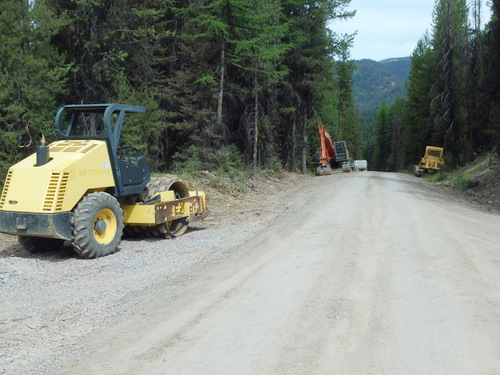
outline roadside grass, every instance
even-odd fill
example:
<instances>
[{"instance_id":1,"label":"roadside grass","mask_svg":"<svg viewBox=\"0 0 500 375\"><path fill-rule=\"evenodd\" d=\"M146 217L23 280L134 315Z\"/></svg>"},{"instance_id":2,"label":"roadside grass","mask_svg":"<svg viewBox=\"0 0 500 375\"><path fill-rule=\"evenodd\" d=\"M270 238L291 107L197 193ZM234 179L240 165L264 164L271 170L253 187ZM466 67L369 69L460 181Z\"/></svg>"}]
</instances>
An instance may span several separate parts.
<instances>
[{"instance_id":1,"label":"roadside grass","mask_svg":"<svg viewBox=\"0 0 500 375\"><path fill-rule=\"evenodd\" d=\"M267 178L275 178L279 179L286 174L278 157L270 157L264 167L251 168L245 165L242 155L234 145L223 146L215 151L212 150L208 151L192 145L185 150L174 155L170 173L177 175L180 179L194 182L198 185L211 188L225 194L229 194L236 195L242 193L246 193L251 185L253 180L263 180Z\"/></svg>"},{"instance_id":2,"label":"roadside grass","mask_svg":"<svg viewBox=\"0 0 500 375\"><path fill-rule=\"evenodd\" d=\"M181 155L175 157L170 170L165 173L151 173L152 177L170 177L175 176L184 182L190 190L195 189L207 192L207 200L209 204L218 201L225 201L229 198L240 198L246 195L275 186L280 186L294 180L295 173L286 171L277 157L271 157L265 166L260 166L255 169L251 166L246 166L235 149L227 148L220 150L209 158L201 157L198 149L191 147Z\"/></svg>"},{"instance_id":3,"label":"roadside grass","mask_svg":"<svg viewBox=\"0 0 500 375\"><path fill-rule=\"evenodd\" d=\"M475 173L484 168L481 164L469 170L465 171L461 173L457 173L457 175L452 178L451 183L457 187L458 191L462 193L471 188L477 187L480 182L473 178L472 177Z\"/></svg>"},{"instance_id":4,"label":"roadside grass","mask_svg":"<svg viewBox=\"0 0 500 375\"><path fill-rule=\"evenodd\" d=\"M499 161L498 156L494 155L490 154L484 155L480 157L475 161L462 167L451 170L443 169L436 173L431 175L424 175L424 178L431 183L441 185L441 184L452 187L460 193L464 193L471 189L474 189L480 186L484 178L483 176L487 176L486 172L490 171L495 168Z\"/></svg>"},{"instance_id":5,"label":"roadside grass","mask_svg":"<svg viewBox=\"0 0 500 375\"><path fill-rule=\"evenodd\" d=\"M428 181L432 183L437 183L447 179L448 177L448 173L445 171L439 171L433 174L424 174L424 178Z\"/></svg>"},{"instance_id":6,"label":"roadside grass","mask_svg":"<svg viewBox=\"0 0 500 375\"><path fill-rule=\"evenodd\" d=\"M461 193L463 193L469 189L477 186L478 181L473 178L474 174L483 169L485 167L481 164L471 168L460 168L453 171L440 171L430 175L425 175L424 178L429 182L434 184L439 183L446 181L447 184L452 186L456 189Z\"/></svg>"}]
</instances>

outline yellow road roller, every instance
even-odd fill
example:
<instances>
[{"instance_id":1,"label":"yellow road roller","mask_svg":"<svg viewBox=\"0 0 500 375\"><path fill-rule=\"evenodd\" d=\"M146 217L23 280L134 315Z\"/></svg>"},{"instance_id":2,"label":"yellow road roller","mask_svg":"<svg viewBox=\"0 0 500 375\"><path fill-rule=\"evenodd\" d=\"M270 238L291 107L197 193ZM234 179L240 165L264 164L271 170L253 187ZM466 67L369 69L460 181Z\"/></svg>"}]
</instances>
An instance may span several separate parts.
<instances>
[{"instance_id":1,"label":"yellow road roller","mask_svg":"<svg viewBox=\"0 0 500 375\"><path fill-rule=\"evenodd\" d=\"M35 153L9 168L0 200L0 232L17 235L22 246L30 252L35 252L54 249L69 241L74 249L83 258L93 258L107 255L117 251L123 232L169 237L180 236L185 232L191 219L203 218L208 214L205 193L201 191L190 191L180 180L172 180L159 191L150 191L148 185L151 179L147 160L136 147L120 145L120 136L126 115L146 112L144 107L121 104L87 104L83 105L67 105L60 108L55 117L56 141L47 146L42 140Z\"/></svg>"}]
</instances>

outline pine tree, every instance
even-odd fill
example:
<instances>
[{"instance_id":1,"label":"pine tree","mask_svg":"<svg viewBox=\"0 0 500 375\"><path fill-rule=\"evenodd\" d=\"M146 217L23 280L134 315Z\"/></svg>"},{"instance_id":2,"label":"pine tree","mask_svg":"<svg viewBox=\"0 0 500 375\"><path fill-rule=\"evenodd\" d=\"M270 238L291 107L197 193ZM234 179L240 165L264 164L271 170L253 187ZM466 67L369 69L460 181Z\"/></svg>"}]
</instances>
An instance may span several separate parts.
<instances>
[{"instance_id":1,"label":"pine tree","mask_svg":"<svg viewBox=\"0 0 500 375\"><path fill-rule=\"evenodd\" d=\"M210 25L206 21L206 14L209 10L198 1L192 1L183 8L177 8L175 15L176 22L175 41L172 46L173 50L163 51L165 59L175 56L171 63L165 62L169 69L164 73L165 77L159 86L159 96L164 112L164 118L165 136L163 140L166 151L169 155L163 160L168 160L171 155L189 153L188 149L196 149L198 157L202 163L209 163L214 154L216 149L222 147L221 138L225 137L225 132L217 129L216 115L217 91L216 71L218 62L219 47L214 37L209 30Z\"/></svg>"},{"instance_id":2,"label":"pine tree","mask_svg":"<svg viewBox=\"0 0 500 375\"><path fill-rule=\"evenodd\" d=\"M492 16L487 28L485 40L485 56L484 60L485 77L482 84L482 87L487 96L486 100L486 107L485 111L488 115L488 122L485 130L483 130L487 140L485 147L495 147L498 154L500 157L500 0L492 0L491 4Z\"/></svg>"},{"instance_id":3,"label":"pine tree","mask_svg":"<svg viewBox=\"0 0 500 375\"><path fill-rule=\"evenodd\" d=\"M260 162L265 162L270 155L275 154L273 143L273 128L266 119L270 117L265 111L273 112L269 105L273 86L287 71L280 66L281 56L286 48L281 41L286 26L279 23L280 16L278 2L261 1L221 0L202 5L193 2L183 22L177 55L178 62L165 90L171 98L172 116L168 122L175 126L174 130L177 134L184 133L200 151L200 157L207 160L214 156L213 150L226 146L235 136L242 135L237 141L241 144L247 163L257 166L257 151L259 151Z\"/></svg>"},{"instance_id":4,"label":"pine tree","mask_svg":"<svg viewBox=\"0 0 500 375\"><path fill-rule=\"evenodd\" d=\"M418 42L412 56L411 68L407 85L407 99L405 105L405 122L402 131L402 167L408 167L417 163L422 156L426 146L431 144L431 136L433 131L433 127L430 121L430 108L432 99L431 92L434 83L437 79L435 76L435 61L431 43L429 37L426 33Z\"/></svg>"},{"instance_id":5,"label":"pine tree","mask_svg":"<svg viewBox=\"0 0 500 375\"><path fill-rule=\"evenodd\" d=\"M393 141L393 125L390 107L389 108L384 101L377 115L377 119L375 133L375 145L373 165L373 169L383 171L388 171L392 149Z\"/></svg>"},{"instance_id":6,"label":"pine tree","mask_svg":"<svg viewBox=\"0 0 500 375\"><path fill-rule=\"evenodd\" d=\"M252 163L254 170L259 162L258 154L269 148L269 144L275 143L273 133L268 133L268 139L262 139L261 132L261 123L264 118L264 107L261 100L268 91L287 75L287 71L282 64L282 57L289 48L288 44L282 42L284 36L287 31L287 25L280 23L280 13L279 1L271 1L255 0L247 3L250 9L245 23L236 28L235 33L237 39L233 41L235 48L229 59L233 64L241 68L241 73L245 76L244 85L251 88L250 95L253 103L247 105L251 112L250 121L242 123L246 127L243 132L251 136L247 144L252 145ZM272 150L261 156L269 157L275 154Z\"/></svg>"},{"instance_id":7,"label":"pine tree","mask_svg":"<svg viewBox=\"0 0 500 375\"><path fill-rule=\"evenodd\" d=\"M482 0L471 0L472 23L469 38L470 59L467 83L467 121L469 128L468 140L469 140L472 150L481 152L488 151L489 147L488 142L488 138L484 132L484 124L488 122L487 98L486 93L482 85L485 75L485 64L483 63L485 56L483 46L483 35L481 28Z\"/></svg>"},{"instance_id":8,"label":"pine tree","mask_svg":"<svg viewBox=\"0 0 500 375\"><path fill-rule=\"evenodd\" d=\"M340 43L340 60L335 63L335 69L337 81L338 97L339 128L338 130L339 138L346 141L350 152L351 157L357 155L360 151L360 139L359 116L354 105L353 82L353 73L355 69L355 64L350 58L349 48L350 44L347 40Z\"/></svg>"},{"instance_id":9,"label":"pine tree","mask_svg":"<svg viewBox=\"0 0 500 375\"><path fill-rule=\"evenodd\" d=\"M244 24L246 20L246 14L250 12L248 6L245 1L237 0L215 0L217 1L206 2L206 5L195 5L191 8L197 13L190 22L194 24L191 33L196 29L200 34L194 36L193 44L194 48L199 48L201 41L207 48L200 55L202 61L211 61L210 65L205 64L204 68L202 69L203 73L199 78L200 82L204 82L207 87L213 85L217 85L216 119L207 130L207 135L211 138L218 138L224 143L228 143L231 139L230 135L231 131L225 119L225 98L227 95L227 72L228 56L234 49L234 45L230 42L236 39L234 34L238 24ZM210 52L214 52L214 57Z\"/></svg>"},{"instance_id":10,"label":"pine tree","mask_svg":"<svg viewBox=\"0 0 500 375\"><path fill-rule=\"evenodd\" d=\"M285 135L284 146L284 156L290 169L294 169L299 147L301 148L301 169L304 174L307 169L307 159L310 140L309 133L313 134L316 124L309 118L324 117L318 111L323 106L317 100L331 95L318 93L323 89L330 90L330 86L322 83L332 80L333 67L334 63L333 56L339 44L339 40L328 28L328 22L353 17L355 12L345 11L351 0L339 0L335 1L327 0L318 1L300 0L285 0L283 4L283 13L290 24L289 32L285 39L294 47L286 54L285 63L290 72L286 79L286 88L282 93L283 100L287 101L289 109L284 114L287 124L291 124L290 128L284 128L281 132ZM317 137L314 137L313 144L317 144Z\"/></svg>"},{"instance_id":11,"label":"pine tree","mask_svg":"<svg viewBox=\"0 0 500 375\"><path fill-rule=\"evenodd\" d=\"M66 77L72 66L63 64L63 58L51 45L50 40L67 21L66 16L56 17L46 6L45 2L41 0L34 2L14 0L5 0L0 3L0 126L2 133L0 140L0 168L2 175L13 162L31 152L40 139L39 133L43 133L49 141L53 132L53 120L61 98L66 94ZM30 147L23 149L18 147L18 143Z\"/></svg>"},{"instance_id":12,"label":"pine tree","mask_svg":"<svg viewBox=\"0 0 500 375\"><path fill-rule=\"evenodd\" d=\"M74 62L78 68L70 78L70 89L73 102L96 103L105 102L116 95L116 83L127 79L133 86L140 86L144 80L151 83L154 73L152 69L152 61L144 61L151 56L148 49L151 39L157 39L168 33L168 30L155 30L155 23L162 14L167 14L169 9L159 5L154 9L154 1L143 2L126 0L76 0L69 2L65 0L45 0L55 12L62 14L68 14L70 21L53 39L54 45L58 47L60 51L64 51L68 62Z\"/></svg>"},{"instance_id":13,"label":"pine tree","mask_svg":"<svg viewBox=\"0 0 500 375\"><path fill-rule=\"evenodd\" d=\"M465 0L438 0L435 9L434 18L433 47L436 58L436 64L437 80L434 86L434 97L432 103L432 113L434 124L436 129L434 143L438 145L444 144L445 152L451 155L451 166L459 165L464 162L467 155L470 151L470 143L467 139L467 118L465 98L469 65L468 26L467 21L468 13Z\"/></svg>"},{"instance_id":14,"label":"pine tree","mask_svg":"<svg viewBox=\"0 0 500 375\"><path fill-rule=\"evenodd\" d=\"M404 114L405 106L405 100L399 98L391 105L390 110L392 125L392 138L391 151L390 158L388 164L388 170L394 172L398 171L401 167L402 161L402 138L403 128L405 124L405 118Z\"/></svg>"}]
</instances>

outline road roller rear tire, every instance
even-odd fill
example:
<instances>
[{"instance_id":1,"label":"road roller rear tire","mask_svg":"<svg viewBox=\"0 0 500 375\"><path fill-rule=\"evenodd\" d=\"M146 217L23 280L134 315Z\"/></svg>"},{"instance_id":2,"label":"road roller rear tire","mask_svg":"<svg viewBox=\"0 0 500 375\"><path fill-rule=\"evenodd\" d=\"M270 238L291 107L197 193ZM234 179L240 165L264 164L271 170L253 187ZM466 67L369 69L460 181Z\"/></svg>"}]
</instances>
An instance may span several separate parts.
<instances>
[{"instance_id":1,"label":"road roller rear tire","mask_svg":"<svg viewBox=\"0 0 500 375\"><path fill-rule=\"evenodd\" d=\"M95 192L84 197L77 206L74 213L72 229L73 233L72 244L76 252L83 258L95 258L108 255L117 251L123 232L123 211L119 203L116 198L109 194L104 192Z\"/></svg>"}]
</instances>

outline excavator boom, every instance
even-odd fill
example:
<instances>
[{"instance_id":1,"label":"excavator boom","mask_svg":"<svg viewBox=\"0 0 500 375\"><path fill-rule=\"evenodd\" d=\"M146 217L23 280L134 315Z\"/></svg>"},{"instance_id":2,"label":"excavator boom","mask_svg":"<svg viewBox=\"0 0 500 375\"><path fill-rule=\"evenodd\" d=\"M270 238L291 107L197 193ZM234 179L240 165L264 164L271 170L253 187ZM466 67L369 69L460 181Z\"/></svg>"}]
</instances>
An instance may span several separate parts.
<instances>
[{"instance_id":1,"label":"excavator boom","mask_svg":"<svg viewBox=\"0 0 500 375\"><path fill-rule=\"evenodd\" d=\"M323 124L318 124L318 128L321 150L320 148L318 160L319 164L317 168L317 175L322 175L331 174L333 167L339 167L343 163L348 162L350 159L349 152L345 141L341 141L333 142L331 137Z\"/></svg>"}]
</instances>

